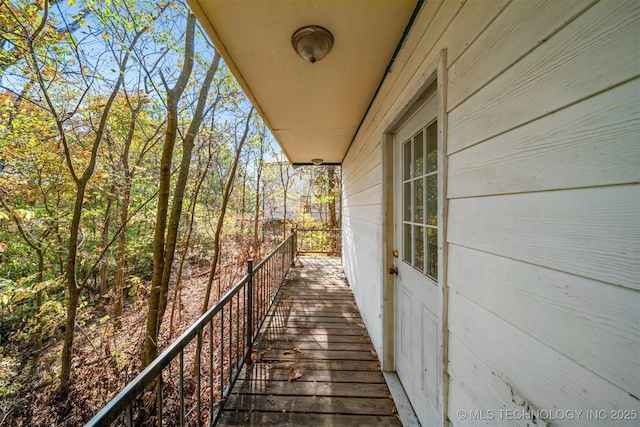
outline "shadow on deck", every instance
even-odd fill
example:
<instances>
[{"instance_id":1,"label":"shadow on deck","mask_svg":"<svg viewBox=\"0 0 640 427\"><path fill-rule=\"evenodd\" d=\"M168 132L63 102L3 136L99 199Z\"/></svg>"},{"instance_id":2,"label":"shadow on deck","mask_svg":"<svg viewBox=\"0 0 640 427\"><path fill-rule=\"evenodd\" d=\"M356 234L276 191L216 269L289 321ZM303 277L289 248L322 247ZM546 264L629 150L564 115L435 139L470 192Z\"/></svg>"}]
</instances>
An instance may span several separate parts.
<instances>
[{"instance_id":1,"label":"shadow on deck","mask_svg":"<svg viewBox=\"0 0 640 427\"><path fill-rule=\"evenodd\" d=\"M244 369L230 396L218 423L222 426L245 426L249 425L274 426L401 426L388 388L343 270L339 258L300 257L291 269L261 330L255 345L257 361ZM297 370L302 376L294 381L288 381Z\"/></svg>"}]
</instances>

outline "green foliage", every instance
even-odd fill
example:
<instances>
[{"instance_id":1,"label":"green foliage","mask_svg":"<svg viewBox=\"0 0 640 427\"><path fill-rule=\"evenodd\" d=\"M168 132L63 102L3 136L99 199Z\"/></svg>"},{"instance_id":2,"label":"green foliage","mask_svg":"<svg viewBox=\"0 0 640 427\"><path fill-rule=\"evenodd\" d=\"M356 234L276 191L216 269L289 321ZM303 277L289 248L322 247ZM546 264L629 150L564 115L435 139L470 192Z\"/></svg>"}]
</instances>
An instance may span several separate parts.
<instances>
[{"instance_id":1,"label":"green foliage","mask_svg":"<svg viewBox=\"0 0 640 427\"><path fill-rule=\"evenodd\" d=\"M138 292L140 287L144 286L141 278L137 276L133 275L131 275L128 279L126 285L126 289L127 295L131 297L135 296Z\"/></svg>"},{"instance_id":2,"label":"green foliage","mask_svg":"<svg viewBox=\"0 0 640 427\"><path fill-rule=\"evenodd\" d=\"M13 235L4 240L4 249L0 254L0 277L17 280L37 273L37 264L31 255L32 249L17 236Z\"/></svg>"},{"instance_id":3,"label":"green foliage","mask_svg":"<svg viewBox=\"0 0 640 427\"><path fill-rule=\"evenodd\" d=\"M12 281L8 279L0 279L0 334L4 340L8 339L15 342L30 342L40 320L42 325L42 333L45 338L54 334L64 319L65 308L62 300L64 287L62 279L53 279L38 283L35 275L24 277L17 281ZM42 305L38 308L36 301L39 292L42 299Z\"/></svg>"}]
</instances>

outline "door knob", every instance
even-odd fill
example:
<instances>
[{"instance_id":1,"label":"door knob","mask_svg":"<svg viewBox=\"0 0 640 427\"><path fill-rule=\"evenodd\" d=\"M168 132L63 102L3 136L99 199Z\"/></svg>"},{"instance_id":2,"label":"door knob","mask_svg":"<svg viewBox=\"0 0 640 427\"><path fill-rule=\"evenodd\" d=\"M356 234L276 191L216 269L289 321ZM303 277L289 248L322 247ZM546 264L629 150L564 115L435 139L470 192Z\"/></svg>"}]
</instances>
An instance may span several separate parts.
<instances>
[{"instance_id":1,"label":"door knob","mask_svg":"<svg viewBox=\"0 0 640 427\"><path fill-rule=\"evenodd\" d=\"M394 275L398 275L398 271L397 267L393 266L394 267L390 267L388 271L390 273L388 274Z\"/></svg>"}]
</instances>

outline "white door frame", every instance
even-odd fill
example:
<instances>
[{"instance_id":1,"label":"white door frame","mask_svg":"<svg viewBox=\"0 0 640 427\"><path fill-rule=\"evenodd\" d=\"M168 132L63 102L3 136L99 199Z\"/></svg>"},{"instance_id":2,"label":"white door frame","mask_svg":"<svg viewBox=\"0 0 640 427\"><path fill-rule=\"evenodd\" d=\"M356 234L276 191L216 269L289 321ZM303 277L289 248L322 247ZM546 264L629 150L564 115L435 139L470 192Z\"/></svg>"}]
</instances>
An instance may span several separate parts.
<instances>
[{"instance_id":1,"label":"white door frame","mask_svg":"<svg viewBox=\"0 0 640 427\"><path fill-rule=\"evenodd\" d=\"M404 107L385 125L382 137L383 225L383 240L382 263L383 267L382 300L383 347L382 370L386 372L395 372L395 296L394 276L387 271L395 265L396 259L393 253L395 249L395 229L394 200L396 196L394 189L394 134L400 126L420 105L426 92L435 80L438 99L437 125L438 129L438 146L442 148L438 163L438 169L442 178L438 180L438 193L440 210L438 240L439 253L438 262L438 285L441 290L438 303L440 317L438 327L441 345L438 358L441 364L438 376L438 408L443 426L447 418L448 376L447 371L448 349L447 317L448 311L447 262L446 228L447 212L446 185L447 181L447 163L446 146L447 129L446 98L447 77L446 68L446 49L441 51L437 58L425 71L416 91L403 103Z\"/></svg>"}]
</instances>

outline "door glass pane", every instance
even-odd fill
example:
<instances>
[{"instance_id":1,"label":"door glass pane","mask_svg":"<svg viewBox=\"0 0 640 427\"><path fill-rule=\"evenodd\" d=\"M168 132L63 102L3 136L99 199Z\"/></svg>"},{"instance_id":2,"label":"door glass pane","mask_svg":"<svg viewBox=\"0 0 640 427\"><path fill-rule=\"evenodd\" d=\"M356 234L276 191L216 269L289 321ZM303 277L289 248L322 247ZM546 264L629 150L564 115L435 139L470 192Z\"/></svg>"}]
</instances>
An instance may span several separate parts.
<instances>
[{"instance_id":1,"label":"door glass pane","mask_svg":"<svg viewBox=\"0 0 640 427\"><path fill-rule=\"evenodd\" d=\"M419 131L411 138L405 141L402 147L401 159L402 191L401 219L402 225L402 260L424 273L437 280L438 244L437 246L438 232L437 228L438 220L438 140L437 121Z\"/></svg>"},{"instance_id":2,"label":"door glass pane","mask_svg":"<svg viewBox=\"0 0 640 427\"><path fill-rule=\"evenodd\" d=\"M424 248L425 250L424 241L424 230L423 226L414 226L414 232L415 246L414 244L415 252L415 259L414 266L422 272L424 272Z\"/></svg>"},{"instance_id":3,"label":"door glass pane","mask_svg":"<svg viewBox=\"0 0 640 427\"><path fill-rule=\"evenodd\" d=\"M424 178L419 178L414 181L414 217L413 221L419 223L423 223L424 213Z\"/></svg>"},{"instance_id":4,"label":"door glass pane","mask_svg":"<svg viewBox=\"0 0 640 427\"><path fill-rule=\"evenodd\" d=\"M427 129L427 173L436 171L438 162L437 153L437 122L433 122Z\"/></svg>"},{"instance_id":5,"label":"door glass pane","mask_svg":"<svg viewBox=\"0 0 640 427\"><path fill-rule=\"evenodd\" d=\"M411 145L410 140L404 144L403 149L403 180L407 180L412 177L411 170L412 165L411 152Z\"/></svg>"},{"instance_id":6,"label":"door glass pane","mask_svg":"<svg viewBox=\"0 0 640 427\"><path fill-rule=\"evenodd\" d=\"M414 159L414 165L413 170L414 172L413 177L417 177L423 175L424 171L424 159L423 152L424 154L423 143L424 145L423 136L423 130L414 137L414 151L413 155Z\"/></svg>"},{"instance_id":7,"label":"door glass pane","mask_svg":"<svg viewBox=\"0 0 640 427\"><path fill-rule=\"evenodd\" d=\"M403 196L404 210L403 219L405 221L411 221L411 211L412 201L411 182L404 183Z\"/></svg>"},{"instance_id":8,"label":"door glass pane","mask_svg":"<svg viewBox=\"0 0 640 427\"><path fill-rule=\"evenodd\" d=\"M431 175L426 178L427 216L427 224L432 225L437 225L438 203L437 175Z\"/></svg>"},{"instance_id":9,"label":"door glass pane","mask_svg":"<svg viewBox=\"0 0 640 427\"><path fill-rule=\"evenodd\" d=\"M438 238L437 233L438 233L436 228L427 228L427 274L437 280L438 276Z\"/></svg>"},{"instance_id":10,"label":"door glass pane","mask_svg":"<svg viewBox=\"0 0 640 427\"><path fill-rule=\"evenodd\" d=\"M403 229L404 227L404 243L403 260L409 263L412 263L412 256L411 245L412 241L411 236L412 226L409 224L404 224Z\"/></svg>"}]
</instances>

